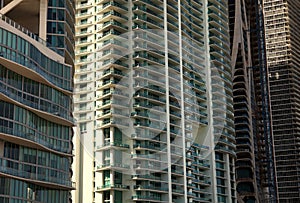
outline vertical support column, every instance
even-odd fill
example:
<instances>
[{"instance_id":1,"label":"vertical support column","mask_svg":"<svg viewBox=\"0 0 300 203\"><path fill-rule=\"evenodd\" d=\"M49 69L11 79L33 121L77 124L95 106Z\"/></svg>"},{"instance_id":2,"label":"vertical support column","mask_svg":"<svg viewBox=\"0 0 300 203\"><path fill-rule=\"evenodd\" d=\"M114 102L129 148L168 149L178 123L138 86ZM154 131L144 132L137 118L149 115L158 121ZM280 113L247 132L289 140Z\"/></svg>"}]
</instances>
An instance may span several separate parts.
<instances>
[{"instance_id":1,"label":"vertical support column","mask_svg":"<svg viewBox=\"0 0 300 203\"><path fill-rule=\"evenodd\" d=\"M180 91L181 103L181 116L182 139L183 159L183 165L184 181L183 179L184 187L184 202L187 203L188 201L187 192L187 170L186 165L187 167L186 160L186 142L185 123L185 108L184 99L183 76L184 71L183 70L183 66L182 47L182 40L181 21L181 1L179 0L178 3L178 25L179 33L178 31L179 37L178 35L179 44L179 48L180 68L180 85L181 93Z\"/></svg>"},{"instance_id":2,"label":"vertical support column","mask_svg":"<svg viewBox=\"0 0 300 203\"><path fill-rule=\"evenodd\" d=\"M231 174L230 166L230 162L229 158L230 160L229 154L227 154L225 155L224 153L226 162L227 163L225 167L226 167L226 171L227 175L226 173L227 178L226 183L228 190L228 197L227 201L230 203L232 203L232 199L231 196L232 198L231 189L231 179L230 172Z\"/></svg>"},{"instance_id":3,"label":"vertical support column","mask_svg":"<svg viewBox=\"0 0 300 203\"><path fill-rule=\"evenodd\" d=\"M168 60L168 39L167 20L167 0L164 0L163 6L164 8L164 39L165 51L164 49L165 55L165 72L166 100L166 115L167 135L167 159L168 165L167 163L168 169L168 192L169 190L168 197L169 198L168 202L172 202L172 184L171 167L172 163L171 158L171 149L170 126L170 121L169 92L169 87Z\"/></svg>"},{"instance_id":4,"label":"vertical support column","mask_svg":"<svg viewBox=\"0 0 300 203\"><path fill-rule=\"evenodd\" d=\"M48 1L46 0L40 0L40 6L39 23L39 37L46 41L47 35L47 15Z\"/></svg>"}]
</instances>

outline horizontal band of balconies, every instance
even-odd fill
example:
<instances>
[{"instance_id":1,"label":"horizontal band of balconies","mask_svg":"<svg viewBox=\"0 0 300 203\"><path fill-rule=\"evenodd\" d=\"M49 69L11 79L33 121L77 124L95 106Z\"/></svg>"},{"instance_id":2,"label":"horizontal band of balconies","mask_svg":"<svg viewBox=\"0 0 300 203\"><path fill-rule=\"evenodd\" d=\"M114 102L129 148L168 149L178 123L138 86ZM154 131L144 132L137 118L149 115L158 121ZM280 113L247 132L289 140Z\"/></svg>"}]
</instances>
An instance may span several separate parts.
<instances>
[{"instance_id":1,"label":"horizontal band of balconies","mask_svg":"<svg viewBox=\"0 0 300 203\"><path fill-rule=\"evenodd\" d=\"M17 165L26 164L20 162L16 160L10 159L1 156L0 161L0 176L2 176L12 178L29 182L46 187L56 189L66 190L75 189L75 183L71 181L60 178L42 175L43 174L38 174L37 172L33 173L23 170L7 166L6 163L11 162L9 163ZM50 170L46 168L41 166L37 166L35 167L39 170L43 170L41 169ZM65 175L66 177L70 174L66 173Z\"/></svg>"},{"instance_id":2,"label":"horizontal band of balconies","mask_svg":"<svg viewBox=\"0 0 300 203\"><path fill-rule=\"evenodd\" d=\"M36 102L32 102L34 101L24 99L25 95L29 97L29 94L25 94L25 92L23 92L23 97L19 96L21 92L17 91L16 93L16 89L11 88L7 85L4 82L3 84L0 80L0 98L7 101L11 102L26 108L30 110L30 109L34 109L38 111L39 113L40 114L44 112L45 112L45 116L54 117L59 120L63 120L63 123L69 122L69 124L67 125L74 124L75 121L68 109L62 107L58 105L53 103L47 102L44 99L44 103L48 103L50 105L42 105L41 103L41 99L37 97L35 98L39 100Z\"/></svg>"},{"instance_id":3,"label":"horizontal band of balconies","mask_svg":"<svg viewBox=\"0 0 300 203\"><path fill-rule=\"evenodd\" d=\"M32 147L39 149L45 150L54 153L59 154L65 156L73 156L70 152L70 147L67 148L62 145L63 146L59 146L51 144L50 145L49 139L51 138L46 135L35 131L33 133L29 133L25 131L21 131L11 127L0 126L0 132L2 139L3 140L18 144L25 146ZM52 138L54 142L55 141L58 141L63 142L60 140Z\"/></svg>"},{"instance_id":4,"label":"horizontal band of balconies","mask_svg":"<svg viewBox=\"0 0 300 203\"><path fill-rule=\"evenodd\" d=\"M28 56L20 54L11 54L16 52L15 51L14 49L10 49L6 47L5 50L10 50L10 54L9 52L4 52L2 51L0 55L0 63L9 69L22 75L33 80L38 81L45 84L57 89L60 91L64 92L66 94L71 95L72 88L70 80L67 79L59 76L53 73L52 73L40 65L41 62L35 61L31 58ZM56 62L53 62L54 67ZM59 66L57 63L56 67ZM61 63L60 65L63 66ZM66 68L67 69L71 67Z\"/></svg>"},{"instance_id":5,"label":"horizontal band of balconies","mask_svg":"<svg viewBox=\"0 0 300 203\"><path fill-rule=\"evenodd\" d=\"M7 102L20 106L38 115L38 116L47 120L50 120L56 123L62 124L68 126L73 126L75 122L75 120L73 117L65 115L68 119L65 118L59 114L60 113L56 111L52 112L46 112L47 108L48 107L42 107L41 105L37 105L33 103L25 102L25 104L22 102L26 101L23 99L19 101L15 99L13 94L9 94L8 92L4 92L0 91L0 99ZM48 108L48 110L51 110L51 108ZM36 108L39 107L41 108Z\"/></svg>"}]
</instances>

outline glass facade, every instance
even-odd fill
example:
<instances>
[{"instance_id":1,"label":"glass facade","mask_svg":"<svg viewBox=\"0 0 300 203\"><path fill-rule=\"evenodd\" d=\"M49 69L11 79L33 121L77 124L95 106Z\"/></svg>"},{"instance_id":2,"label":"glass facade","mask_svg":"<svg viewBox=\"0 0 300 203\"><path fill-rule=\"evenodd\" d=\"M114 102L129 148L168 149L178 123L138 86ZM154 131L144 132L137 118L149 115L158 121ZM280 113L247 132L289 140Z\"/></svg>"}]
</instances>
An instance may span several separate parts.
<instances>
[{"instance_id":1,"label":"glass facade","mask_svg":"<svg viewBox=\"0 0 300 203\"><path fill-rule=\"evenodd\" d=\"M75 56L74 49L75 40L74 42L75 33L75 29L74 25L75 19L75 0L48 0L47 21L47 41L50 45L50 47L54 47L59 49L63 53L61 53L65 58L65 62L69 64L74 65L74 60Z\"/></svg>"},{"instance_id":2,"label":"glass facade","mask_svg":"<svg viewBox=\"0 0 300 203\"><path fill-rule=\"evenodd\" d=\"M0 203L21 203L34 202L38 203L53 202L66 203L71 202L70 192L75 186L71 179L73 173L71 167L73 160L72 153L73 145L72 141L74 120L72 114L73 69L72 64L63 63L64 58L49 48L40 38L21 26L22 22L15 22L7 17L2 15L0 25L0 130ZM19 12L24 11L21 4L15 8ZM60 12L56 20L66 21L66 18L62 18ZM64 6L66 1L62 1L60 5ZM65 36L65 29L60 35ZM37 12L29 9L28 12Z\"/></svg>"},{"instance_id":3,"label":"glass facade","mask_svg":"<svg viewBox=\"0 0 300 203\"><path fill-rule=\"evenodd\" d=\"M36 47L31 43L19 36L10 31L0 28L0 44L1 56L7 59L15 62L39 74L50 82L64 89L69 91L72 87L72 81L71 77L72 71L71 73L72 68L68 65L61 64L45 55Z\"/></svg>"},{"instance_id":4,"label":"glass facade","mask_svg":"<svg viewBox=\"0 0 300 203\"><path fill-rule=\"evenodd\" d=\"M10 178L5 178L1 177L0 180L0 202L3 203L11 203L44 202L56 202L63 203L67 202L66 199L68 199L68 192L66 191L54 189L50 189L26 182Z\"/></svg>"}]
</instances>

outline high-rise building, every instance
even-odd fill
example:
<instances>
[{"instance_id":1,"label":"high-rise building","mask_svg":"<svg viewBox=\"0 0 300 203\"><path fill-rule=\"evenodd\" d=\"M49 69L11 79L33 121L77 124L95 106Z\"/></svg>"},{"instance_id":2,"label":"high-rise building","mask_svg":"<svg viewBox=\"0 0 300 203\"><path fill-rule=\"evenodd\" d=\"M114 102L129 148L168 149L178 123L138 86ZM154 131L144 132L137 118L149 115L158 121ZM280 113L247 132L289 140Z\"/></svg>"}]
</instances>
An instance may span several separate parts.
<instances>
[{"instance_id":1,"label":"high-rise building","mask_svg":"<svg viewBox=\"0 0 300 203\"><path fill-rule=\"evenodd\" d=\"M75 0L48 0L47 19L47 41L50 45L50 47L54 47L59 50L60 54L65 57L65 62L69 64L74 65L74 56L75 58L74 48L75 40L74 42L75 32Z\"/></svg>"},{"instance_id":2,"label":"high-rise building","mask_svg":"<svg viewBox=\"0 0 300 203\"><path fill-rule=\"evenodd\" d=\"M23 1L1 1L0 36L0 142L0 202L6 203L11 202L57 202L64 203L71 202L70 190L74 189L74 185L71 181L72 172L71 168L72 160L72 143L74 120L72 114L73 66L65 63L65 58L52 46L46 43L47 29L47 17L48 1L35 1L25 0ZM60 18L61 22L66 19Z\"/></svg>"},{"instance_id":3,"label":"high-rise building","mask_svg":"<svg viewBox=\"0 0 300 203\"><path fill-rule=\"evenodd\" d=\"M96 1L84 0L76 2L76 18L75 85L74 108L78 126L75 148L77 157L74 163L75 175L78 187L73 196L76 203L85 202L119 202L236 202L234 162L235 156L235 146L233 106L230 54L230 45L227 0L194 0L186 1L166 0L162 1L152 0L116 0L112 1L102 0Z\"/></svg>"},{"instance_id":4,"label":"high-rise building","mask_svg":"<svg viewBox=\"0 0 300 203\"><path fill-rule=\"evenodd\" d=\"M244 203L259 202L258 197L258 193L256 179L256 164L254 147L256 134L255 131L256 123L254 119L253 106L254 101L253 98L253 68L252 70L251 40L250 29L252 29L251 19L251 14L254 13L251 9L255 8L252 1L244 0L231 0L229 3L229 12L231 52L231 61L233 69L233 86L234 108L235 123L236 143L236 151L237 157L235 165L236 167L236 174L237 194L238 202Z\"/></svg>"},{"instance_id":5,"label":"high-rise building","mask_svg":"<svg viewBox=\"0 0 300 203\"><path fill-rule=\"evenodd\" d=\"M299 106L300 98L298 88L299 82L299 68L300 64L299 57L299 24L300 16L299 12L300 6L300 2L296 0L265 0L263 3L264 18L265 36L266 49L267 71L269 75L269 83L271 110L271 119L273 131L273 140L275 155L275 164L279 202L300 202L300 189L299 182L300 178L299 163L300 158L299 151L299 128L300 124L299 117Z\"/></svg>"}]
</instances>

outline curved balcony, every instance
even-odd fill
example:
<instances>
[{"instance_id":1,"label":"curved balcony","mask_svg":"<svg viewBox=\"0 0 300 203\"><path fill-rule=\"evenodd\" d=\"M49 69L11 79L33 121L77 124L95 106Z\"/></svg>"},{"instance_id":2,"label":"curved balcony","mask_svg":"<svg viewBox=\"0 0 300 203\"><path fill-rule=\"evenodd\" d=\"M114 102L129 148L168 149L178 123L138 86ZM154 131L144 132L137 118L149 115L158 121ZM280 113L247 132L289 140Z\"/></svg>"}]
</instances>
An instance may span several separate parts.
<instances>
[{"instance_id":1,"label":"curved balcony","mask_svg":"<svg viewBox=\"0 0 300 203\"><path fill-rule=\"evenodd\" d=\"M52 120L53 122L69 126L73 126L75 122L75 119L71 116L62 113L62 116L58 110L52 107L40 105L37 104L24 99L23 98L4 90L5 89L0 89L0 99L18 105L35 113L40 117L48 120Z\"/></svg>"},{"instance_id":2,"label":"curved balcony","mask_svg":"<svg viewBox=\"0 0 300 203\"><path fill-rule=\"evenodd\" d=\"M49 139L50 139L47 135L34 131L33 133L29 133L25 131L21 131L13 128L8 127L0 126L0 133L2 137L2 139L13 143L18 143L25 146L32 147L39 149L41 149L62 155L67 156L73 156L70 154L70 147L57 146L57 145L50 144ZM67 142L69 141L64 141Z\"/></svg>"},{"instance_id":3,"label":"curved balcony","mask_svg":"<svg viewBox=\"0 0 300 203\"><path fill-rule=\"evenodd\" d=\"M21 95L21 91L16 91L16 89L10 87L4 83L3 84L0 80L0 98L2 97L1 94L3 94L5 98L6 96L8 100L12 100L20 104L22 104L22 106L27 106L34 109L58 116L62 117L62 119L64 119L68 120L72 123L74 123L74 120L69 111L69 109L63 107L57 104L55 104L51 101L46 101L52 105L44 105L40 104L41 97L38 102L32 102L31 100L27 100L20 96L18 95ZM25 92L23 92L23 96L29 94ZM38 96L35 97L38 98Z\"/></svg>"},{"instance_id":4,"label":"curved balcony","mask_svg":"<svg viewBox=\"0 0 300 203\"><path fill-rule=\"evenodd\" d=\"M15 72L21 74L26 77L35 80L38 78L40 82L44 83L65 93L71 95L72 87L71 80L55 74L54 72L52 73L47 69L48 67L44 68L40 62L35 61L27 55L20 54L9 54L11 53L15 53L16 50L10 49L10 53L6 52L1 52L0 57L0 61L2 65ZM57 63L56 66L61 68L70 69L70 67L62 64ZM53 61L47 58L47 60L54 63ZM5 50L9 50L9 48L5 47ZM43 54L41 57L46 58Z\"/></svg>"},{"instance_id":5,"label":"curved balcony","mask_svg":"<svg viewBox=\"0 0 300 203\"><path fill-rule=\"evenodd\" d=\"M9 177L7 178L12 178L28 182L55 189L61 189L66 190L75 189L75 183L71 181L60 178L42 175L37 173L33 173L19 169L17 169L7 166L8 162L9 162L11 166L12 163L16 165L21 164L19 161L2 157L0 159L0 176ZM36 166L38 172L38 169L45 169L47 168Z\"/></svg>"}]
</instances>

